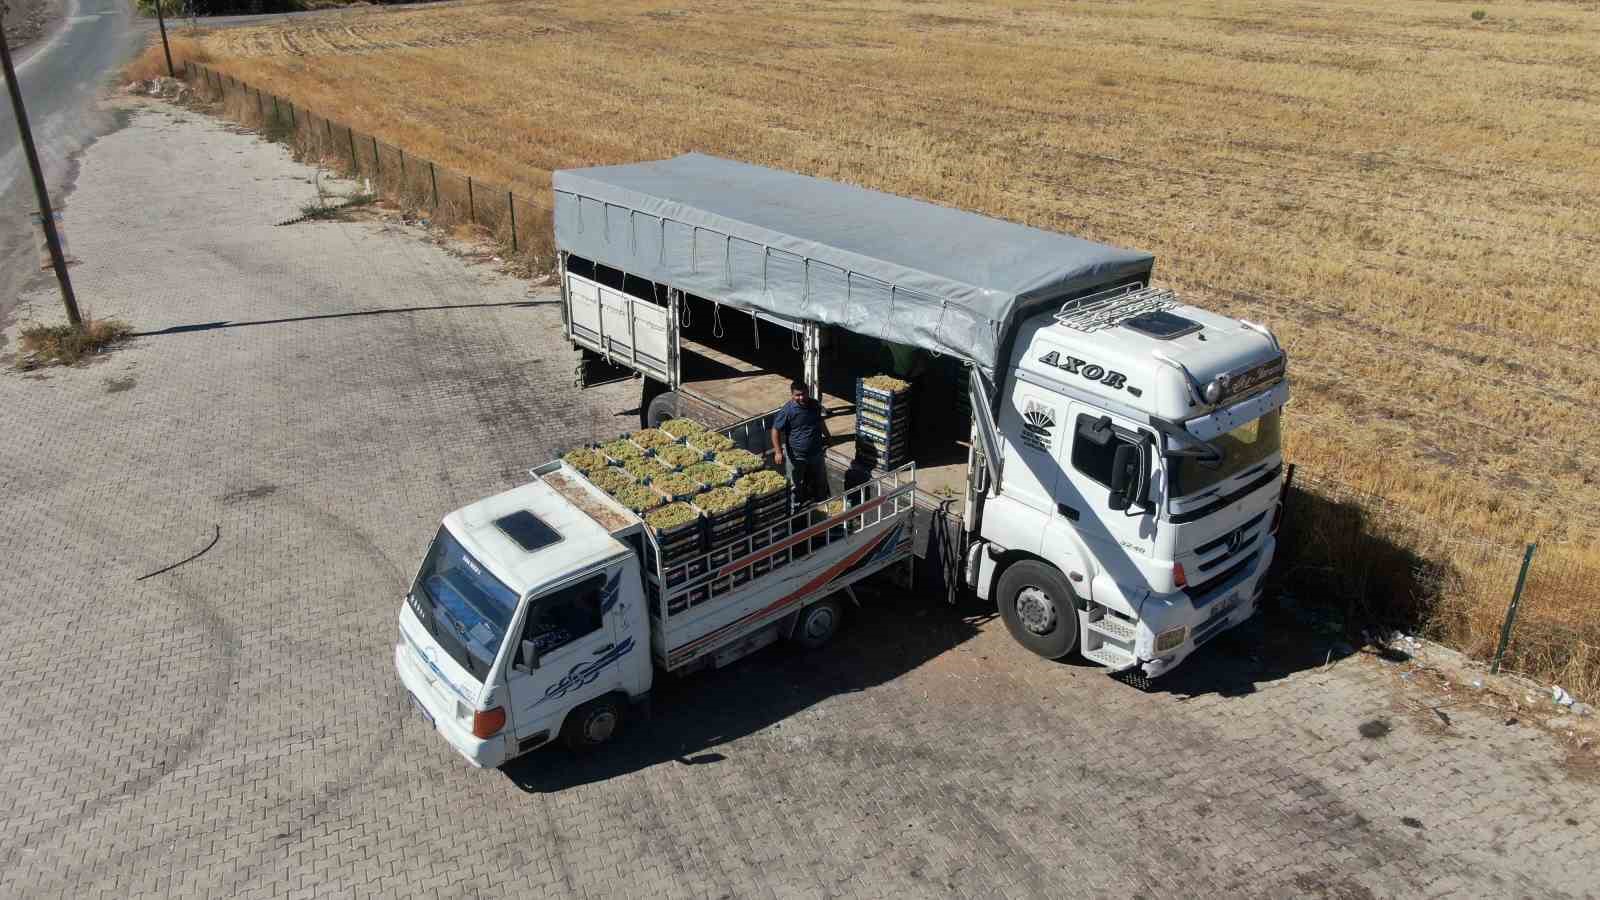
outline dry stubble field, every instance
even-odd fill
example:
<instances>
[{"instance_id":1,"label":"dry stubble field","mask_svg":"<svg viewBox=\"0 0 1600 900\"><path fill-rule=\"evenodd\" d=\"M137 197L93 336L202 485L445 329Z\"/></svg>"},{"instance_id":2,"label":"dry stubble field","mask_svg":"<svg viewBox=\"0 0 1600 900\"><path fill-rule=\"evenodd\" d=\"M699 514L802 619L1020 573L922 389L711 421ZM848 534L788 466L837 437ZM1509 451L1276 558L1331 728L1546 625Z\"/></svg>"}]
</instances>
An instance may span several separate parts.
<instances>
[{"instance_id":1,"label":"dry stubble field","mask_svg":"<svg viewBox=\"0 0 1600 900\"><path fill-rule=\"evenodd\" d=\"M1405 2L1208 3L1188 2L961 3L878 0L856 3L500 1L421 9L377 9L205 35L200 45L222 71L435 162L545 198L551 169L704 151L907 194L1158 254L1157 277L1205 305L1271 323L1290 350L1296 389L1288 449L1307 484L1356 501L1356 527L1453 570L1434 628L1478 654L1493 643L1518 554L1481 549L1542 539L1524 640L1543 631L1548 647L1523 653L1524 667L1600 688L1595 661L1561 650L1576 637L1600 649L1600 552L1594 541L1600 506L1600 429L1588 405L1600 392L1600 266L1600 4L1548 2L1485 3ZM1350 561L1309 551L1306 571L1360 594L1371 573L1340 576ZM1329 530L1352 517L1330 500ZM1400 593L1422 582L1376 576Z\"/></svg>"}]
</instances>

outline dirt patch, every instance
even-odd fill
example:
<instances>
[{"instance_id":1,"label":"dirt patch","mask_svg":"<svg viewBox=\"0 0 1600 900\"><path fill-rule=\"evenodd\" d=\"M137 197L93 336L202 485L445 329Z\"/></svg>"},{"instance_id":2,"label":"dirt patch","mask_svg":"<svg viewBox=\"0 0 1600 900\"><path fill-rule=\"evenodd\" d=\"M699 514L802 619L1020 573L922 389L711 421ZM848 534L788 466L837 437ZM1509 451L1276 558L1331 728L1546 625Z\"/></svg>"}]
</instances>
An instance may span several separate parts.
<instances>
[{"instance_id":1,"label":"dirt patch","mask_svg":"<svg viewBox=\"0 0 1600 900\"><path fill-rule=\"evenodd\" d=\"M598 496L598 492L565 472L557 472L543 477L546 484L609 532L616 532L631 525L635 520L621 511L608 501Z\"/></svg>"},{"instance_id":2,"label":"dirt patch","mask_svg":"<svg viewBox=\"0 0 1600 900\"><path fill-rule=\"evenodd\" d=\"M7 45L14 51L34 41L47 31L52 23L60 14L60 0L7 0L6 6L5 27Z\"/></svg>"}]
</instances>

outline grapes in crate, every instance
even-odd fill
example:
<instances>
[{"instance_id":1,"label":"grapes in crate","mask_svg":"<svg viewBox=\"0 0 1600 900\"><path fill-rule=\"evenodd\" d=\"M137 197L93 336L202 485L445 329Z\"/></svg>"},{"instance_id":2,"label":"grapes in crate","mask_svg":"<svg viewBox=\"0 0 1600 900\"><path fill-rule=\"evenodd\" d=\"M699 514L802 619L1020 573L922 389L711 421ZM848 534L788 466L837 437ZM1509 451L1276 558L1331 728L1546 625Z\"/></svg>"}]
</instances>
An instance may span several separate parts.
<instances>
[{"instance_id":1,"label":"grapes in crate","mask_svg":"<svg viewBox=\"0 0 1600 900\"><path fill-rule=\"evenodd\" d=\"M709 487L719 487L731 484L734 478L734 472L727 467L714 462L699 462L684 469L684 474Z\"/></svg>"},{"instance_id":2,"label":"grapes in crate","mask_svg":"<svg viewBox=\"0 0 1600 900\"><path fill-rule=\"evenodd\" d=\"M647 486L635 484L620 488L615 495L616 499L634 512L639 513L651 510L665 503L665 498Z\"/></svg>"},{"instance_id":3,"label":"grapes in crate","mask_svg":"<svg viewBox=\"0 0 1600 900\"><path fill-rule=\"evenodd\" d=\"M736 490L748 496L764 496L773 492L786 488L788 483L786 477L780 473L770 470L764 470L755 472L740 478L736 481L734 486Z\"/></svg>"},{"instance_id":4,"label":"grapes in crate","mask_svg":"<svg viewBox=\"0 0 1600 900\"><path fill-rule=\"evenodd\" d=\"M714 452L724 451L733 448L734 444L732 440L723 434L708 431L698 434L689 436L687 440L689 445L703 451Z\"/></svg>"},{"instance_id":5,"label":"grapes in crate","mask_svg":"<svg viewBox=\"0 0 1600 900\"><path fill-rule=\"evenodd\" d=\"M661 429L647 428L636 432L631 435L632 441L647 450L657 450L678 443L678 439Z\"/></svg>"},{"instance_id":6,"label":"grapes in crate","mask_svg":"<svg viewBox=\"0 0 1600 900\"><path fill-rule=\"evenodd\" d=\"M658 449L655 455L658 460L671 467L680 468L694 465L704 459L702 452L687 446L674 445Z\"/></svg>"},{"instance_id":7,"label":"grapes in crate","mask_svg":"<svg viewBox=\"0 0 1600 900\"><path fill-rule=\"evenodd\" d=\"M746 496L728 487L718 487L707 491L694 498L694 505L709 515L719 515L742 508L747 501Z\"/></svg>"},{"instance_id":8,"label":"grapes in crate","mask_svg":"<svg viewBox=\"0 0 1600 900\"><path fill-rule=\"evenodd\" d=\"M716 462L731 469L740 474L744 474L756 471L763 467L764 461L761 457L747 450L741 449L730 449L716 453L715 458Z\"/></svg>"},{"instance_id":9,"label":"grapes in crate","mask_svg":"<svg viewBox=\"0 0 1600 900\"><path fill-rule=\"evenodd\" d=\"M675 502L658 507L644 514L645 523L658 531L670 531L695 521L699 516L699 512L690 504L682 502Z\"/></svg>"},{"instance_id":10,"label":"grapes in crate","mask_svg":"<svg viewBox=\"0 0 1600 900\"><path fill-rule=\"evenodd\" d=\"M890 376L879 374L862 379L863 383L867 386L880 391L892 394L900 393L910 387L909 382Z\"/></svg>"},{"instance_id":11,"label":"grapes in crate","mask_svg":"<svg viewBox=\"0 0 1600 900\"><path fill-rule=\"evenodd\" d=\"M614 496L622 489L637 484L637 479L632 474L621 468L608 466L597 471L587 473L588 480L603 491Z\"/></svg>"},{"instance_id":12,"label":"grapes in crate","mask_svg":"<svg viewBox=\"0 0 1600 900\"><path fill-rule=\"evenodd\" d=\"M684 499L698 493L702 487L700 483L685 475L677 473L669 473L652 479L651 484L657 490L675 499Z\"/></svg>"},{"instance_id":13,"label":"grapes in crate","mask_svg":"<svg viewBox=\"0 0 1600 900\"><path fill-rule=\"evenodd\" d=\"M671 469L667 466L652 458L646 457L640 457L626 460L623 464L624 469L641 480L651 480L671 473Z\"/></svg>"},{"instance_id":14,"label":"grapes in crate","mask_svg":"<svg viewBox=\"0 0 1600 900\"><path fill-rule=\"evenodd\" d=\"M645 456L645 452L643 448L624 437L602 444L599 449L609 458L622 462L631 459L641 458Z\"/></svg>"},{"instance_id":15,"label":"grapes in crate","mask_svg":"<svg viewBox=\"0 0 1600 900\"><path fill-rule=\"evenodd\" d=\"M693 419L682 418L665 421L659 429L677 438L685 438L705 432L707 427Z\"/></svg>"},{"instance_id":16,"label":"grapes in crate","mask_svg":"<svg viewBox=\"0 0 1600 900\"><path fill-rule=\"evenodd\" d=\"M607 468L609 463L605 456L599 451L587 448L578 448L570 451L563 455L563 460L574 467L585 473L590 473Z\"/></svg>"}]
</instances>

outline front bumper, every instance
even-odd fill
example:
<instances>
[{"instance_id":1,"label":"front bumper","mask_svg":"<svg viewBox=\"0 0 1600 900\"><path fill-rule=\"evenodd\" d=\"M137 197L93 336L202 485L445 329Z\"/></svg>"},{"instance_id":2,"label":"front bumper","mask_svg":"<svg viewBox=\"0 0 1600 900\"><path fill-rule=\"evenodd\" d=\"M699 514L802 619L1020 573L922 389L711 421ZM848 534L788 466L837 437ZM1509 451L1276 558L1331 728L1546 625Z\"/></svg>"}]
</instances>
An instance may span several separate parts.
<instances>
[{"instance_id":1,"label":"front bumper","mask_svg":"<svg viewBox=\"0 0 1600 900\"><path fill-rule=\"evenodd\" d=\"M437 732L471 765L481 768L496 768L508 759L508 749L504 732L487 739L479 739L459 723L453 703L447 705L439 699L422 664L415 657L403 637L395 646L395 667L402 683L410 695L412 702L423 710Z\"/></svg>"},{"instance_id":2,"label":"front bumper","mask_svg":"<svg viewBox=\"0 0 1600 900\"><path fill-rule=\"evenodd\" d=\"M1252 617L1260 607L1264 589L1265 575L1270 565L1275 543L1267 546L1252 570L1239 579L1237 583L1199 609L1188 606L1189 621L1185 622L1181 617L1146 623L1154 634L1182 625L1188 626L1184 642L1172 650L1140 657L1135 666L1147 677L1154 678L1168 673L1182 664L1189 655L1219 635L1238 626ZM1177 609L1171 611L1183 615Z\"/></svg>"}]
</instances>

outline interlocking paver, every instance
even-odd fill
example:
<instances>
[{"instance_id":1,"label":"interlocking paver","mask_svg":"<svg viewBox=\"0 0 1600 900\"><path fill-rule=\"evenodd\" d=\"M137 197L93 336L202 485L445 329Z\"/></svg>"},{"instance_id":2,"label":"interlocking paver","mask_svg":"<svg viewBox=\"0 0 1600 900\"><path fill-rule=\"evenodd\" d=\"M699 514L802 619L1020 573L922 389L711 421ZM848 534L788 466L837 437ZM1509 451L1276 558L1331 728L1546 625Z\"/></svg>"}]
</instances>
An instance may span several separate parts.
<instances>
[{"instance_id":1,"label":"interlocking paver","mask_svg":"<svg viewBox=\"0 0 1600 900\"><path fill-rule=\"evenodd\" d=\"M219 123L170 107L146 106L87 153L70 206L79 293L96 314L121 316L149 335L83 369L0 377L0 544L11 563L0 597L8 628L1 648L0 893L10 896L299 896L1002 897L1123 895L1392 896L1582 896L1596 892L1596 787L1569 774L1549 737L1462 706L1445 729L1411 715L1383 666L1358 658L1327 668L1279 664L1296 654L1229 640L1147 695L1082 668L1030 658L993 621L960 617L931 599L883 595L867 603L835 646L817 656L767 650L726 671L663 684L655 718L594 759L543 751L501 773L471 771L409 711L389 665L400 592L442 513L520 480L523 470L572 444L625 429L635 398L626 384L577 393L554 306L528 303L524 286L382 221L271 227L313 196L310 169ZM212 550L163 575L137 580L204 547L217 529ZM48 294L29 300L38 315L54 315ZM1366 722L1387 723L1384 737L1362 737Z\"/></svg>"}]
</instances>

